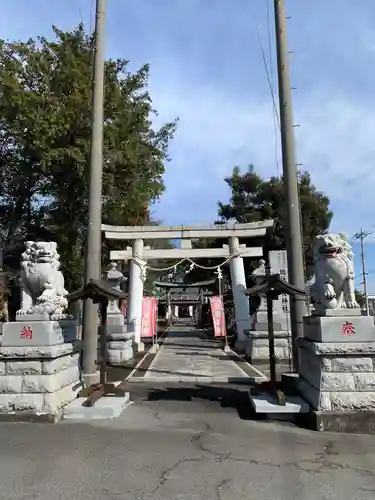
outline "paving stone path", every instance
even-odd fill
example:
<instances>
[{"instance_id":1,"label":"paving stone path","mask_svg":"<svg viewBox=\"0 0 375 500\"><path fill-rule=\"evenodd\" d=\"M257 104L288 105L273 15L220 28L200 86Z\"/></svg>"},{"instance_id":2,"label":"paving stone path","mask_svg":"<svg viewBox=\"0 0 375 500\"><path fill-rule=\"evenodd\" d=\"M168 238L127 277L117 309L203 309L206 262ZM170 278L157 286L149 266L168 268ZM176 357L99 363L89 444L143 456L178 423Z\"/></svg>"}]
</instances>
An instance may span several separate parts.
<instances>
[{"instance_id":1,"label":"paving stone path","mask_svg":"<svg viewBox=\"0 0 375 500\"><path fill-rule=\"evenodd\" d=\"M169 333L142 379L146 382L156 381L165 382L236 382L244 382L249 376L232 358L223 352L222 345L213 339L209 339L203 331L187 326L176 326ZM253 376L257 377L260 375L254 372Z\"/></svg>"}]
</instances>

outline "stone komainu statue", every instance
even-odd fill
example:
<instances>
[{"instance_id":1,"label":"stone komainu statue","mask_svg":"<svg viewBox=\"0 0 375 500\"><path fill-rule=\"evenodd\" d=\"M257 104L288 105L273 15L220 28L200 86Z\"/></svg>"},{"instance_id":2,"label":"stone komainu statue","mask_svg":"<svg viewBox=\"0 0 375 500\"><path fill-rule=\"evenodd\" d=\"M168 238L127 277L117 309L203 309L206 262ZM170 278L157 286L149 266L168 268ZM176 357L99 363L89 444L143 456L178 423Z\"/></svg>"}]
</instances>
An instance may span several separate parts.
<instances>
[{"instance_id":1,"label":"stone komainu statue","mask_svg":"<svg viewBox=\"0 0 375 500\"><path fill-rule=\"evenodd\" d=\"M314 252L315 254L315 282L311 288L311 293L314 300L317 304L326 309L349 308L360 308L355 298L354 274L353 261L353 254L351 246L346 235L341 234L330 234L320 235L316 237Z\"/></svg>"},{"instance_id":2,"label":"stone komainu statue","mask_svg":"<svg viewBox=\"0 0 375 500\"><path fill-rule=\"evenodd\" d=\"M66 317L65 311L68 304L66 297L68 293L64 287L64 277L59 269L60 265L60 257L57 251L57 244L54 242L41 242L27 241L25 244L26 249L22 255L21 268L21 308L16 315L37 314L46 314L52 319L62 319Z\"/></svg>"}]
</instances>

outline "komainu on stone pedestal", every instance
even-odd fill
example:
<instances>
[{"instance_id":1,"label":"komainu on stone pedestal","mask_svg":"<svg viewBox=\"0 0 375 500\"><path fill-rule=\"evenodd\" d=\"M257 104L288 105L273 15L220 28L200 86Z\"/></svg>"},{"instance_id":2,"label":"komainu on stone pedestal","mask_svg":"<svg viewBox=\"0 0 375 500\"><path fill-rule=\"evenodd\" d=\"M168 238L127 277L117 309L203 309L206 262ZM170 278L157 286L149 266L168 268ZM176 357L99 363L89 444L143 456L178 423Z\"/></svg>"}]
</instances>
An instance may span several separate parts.
<instances>
[{"instance_id":1,"label":"komainu on stone pedestal","mask_svg":"<svg viewBox=\"0 0 375 500\"><path fill-rule=\"evenodd\" d=\"M323 309L358 309L359 306L355 298L354 273L353 262L353 252L346 235L341 234L330 234L320 235L316 237L315 248L315 282L311 288L311 294L317 306Z\"/></svg>"},{"instance_id":2,"label":"komainu on stone pedestal","mask_svg":"<svg viewBox=\"0 0 375 500\"><path fill-rule=\"evenodd\" d=\"M57 244L54 242L40 242L28 241L25 243L26 249L22 255L21 268L21 308L17 313L18 319L30 314L39 315L44 315L53 320L65 319L68 315L64 314L68 304L66 297L68 293L64 287L64 277L59 269L60 265L60 257L57 251Z\"/></svg>"}]
</instances>

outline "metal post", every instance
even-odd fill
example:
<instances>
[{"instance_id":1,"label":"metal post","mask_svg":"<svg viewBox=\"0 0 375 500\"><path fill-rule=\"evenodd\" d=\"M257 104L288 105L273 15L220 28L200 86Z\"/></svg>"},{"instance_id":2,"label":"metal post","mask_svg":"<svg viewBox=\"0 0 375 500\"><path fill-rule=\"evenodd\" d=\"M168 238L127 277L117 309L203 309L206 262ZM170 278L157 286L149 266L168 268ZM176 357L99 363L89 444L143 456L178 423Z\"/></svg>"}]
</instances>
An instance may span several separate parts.
<instances>
[{"instance_id":1,"label":"metal post","mask_svg":"<svg viewBox=\"0 0 375 500\"><path fill-rule=\"evenodd\" d=\"M100 304L101 326L101 333L99 341L100 349L100 384L104 385L107 381L107 364L108 360L107 341L107 320L108 300L103 300Z\"/></svg>"},{"instance_id":2,"label":"metal post","mask_svg":"<svg viewBox=\"0 0 375 500\"><path fill-rule=\"evenodd\" d=\"M92 103L92 129L90 151L90 167L88 229L85 265L85 280L86 284L90 279L99 279L101 268L101 217L102 209L101 204L102 190L103 153L104 75L105 51L105 17L106 0L96 0L96 18L94 48L93 92ZM86 299L84 303L83 316L83 358L82 367L88 384L90 377L95 376L96 370L98 323L98 306L90 299Z\"/></svg>"},{"instance_id":3,"label":"metal post","mask_svg":"<svg viewBox=\"0 0 375 500\"><path fill-rule=\"evenodd\" d=\"M268 337L269 343L269 355L270 375L270 379L273 386L276 386L276 367L275 344L274 332L273 309L273 301L271 297L271 291L267 290L266 296L267 312ZM266 275L268 278L271 274L270 266L267 265L265 271L266 271Z\"/></svg>"},{"instance_id":4,"label":"metal post","mask_svg":"<svg viewBox=\"0 0 375 500\"><path fill-rule=\"evenodd\" d=\"M221 312L220 321L221 332L225 328L225 343L224 352L228 353L230 350L228 339L226 324L225 319L224 304L222 290L222 278L223 280L222 272L220 267L218 267L217 276L218 274L219 295L221 303L222 308Z\"/></svg>"},{"instance_id":5,"label":"metal post","mask_svg":"<svg viewBox=\"0 0 375 500\"><path fill-rule=\"evenodd\" d=\"M365 313L367 317L369 314L369 304L368 300L367 281L367 276L365 258L364 245L364 241L365 237L372 233L370 232L365 232L361 226L361 231L353 236L357 239L360 239L361 255L362 270L363 282L363 286L365 305Z\"/></svg>"},{"instance_id":6,"label":"metal post","mask_svg":"<svg viewBox=\"0 0 375 500\"><path fill-rule=\"evenodd\" d=\"M274 0L276 41L278 74L280 117L283 170L283 181L286 204L286 232L289 282L300 289L305 289L303 247L297 171L295 156L294 133L289 67L286 34L286 25L284 0ZM306 313L304 298L298 297L291 300L291 323L293 366L294 371L298 372L298 351L296 339L303 336L303 317Z\"/></svg>"}]
</instances>

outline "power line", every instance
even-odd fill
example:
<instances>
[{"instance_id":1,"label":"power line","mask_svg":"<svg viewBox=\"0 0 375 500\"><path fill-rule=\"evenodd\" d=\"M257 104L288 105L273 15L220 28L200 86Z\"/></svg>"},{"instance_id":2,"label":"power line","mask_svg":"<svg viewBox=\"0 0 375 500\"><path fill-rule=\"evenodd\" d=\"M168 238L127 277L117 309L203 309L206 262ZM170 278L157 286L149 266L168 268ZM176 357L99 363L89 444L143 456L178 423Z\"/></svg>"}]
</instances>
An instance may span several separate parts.
<instances>
[{"instance_id":1,"label":"power line","mask_svg":"<svg viewBox=\"0 0 375 500\"><path fill-rule=\"evenodd\" d=\"M270 70L269 70L266 56L262 41L258 24L255 17L255 9L253 6L254 18L254 23L257 34L258 41L262 57L263 64L265 69L267 80L273 104L274 114L276 117L279 128L280 128L280 120L274 91L271 76Z\"/></svg>"},{"instance_id":2,"label":"power line","mask_svg":"<svg viewBox=\"0 0 375 500\"><path fill-rule=\"evenodd\" d=\"M272 46L271 25L271 21L269 0L265 0L266 10L266 16L268 36L269 65L270 71L271 84L274 94L275 92L275 83L273 67ZM280 174L279 158L278 139L278 133L279 131L277 127L277 115L274 107L273 112L273 126L274 138L275 160L276 164L277 176L281 175Z\"/></svg>"}]
</instances>

